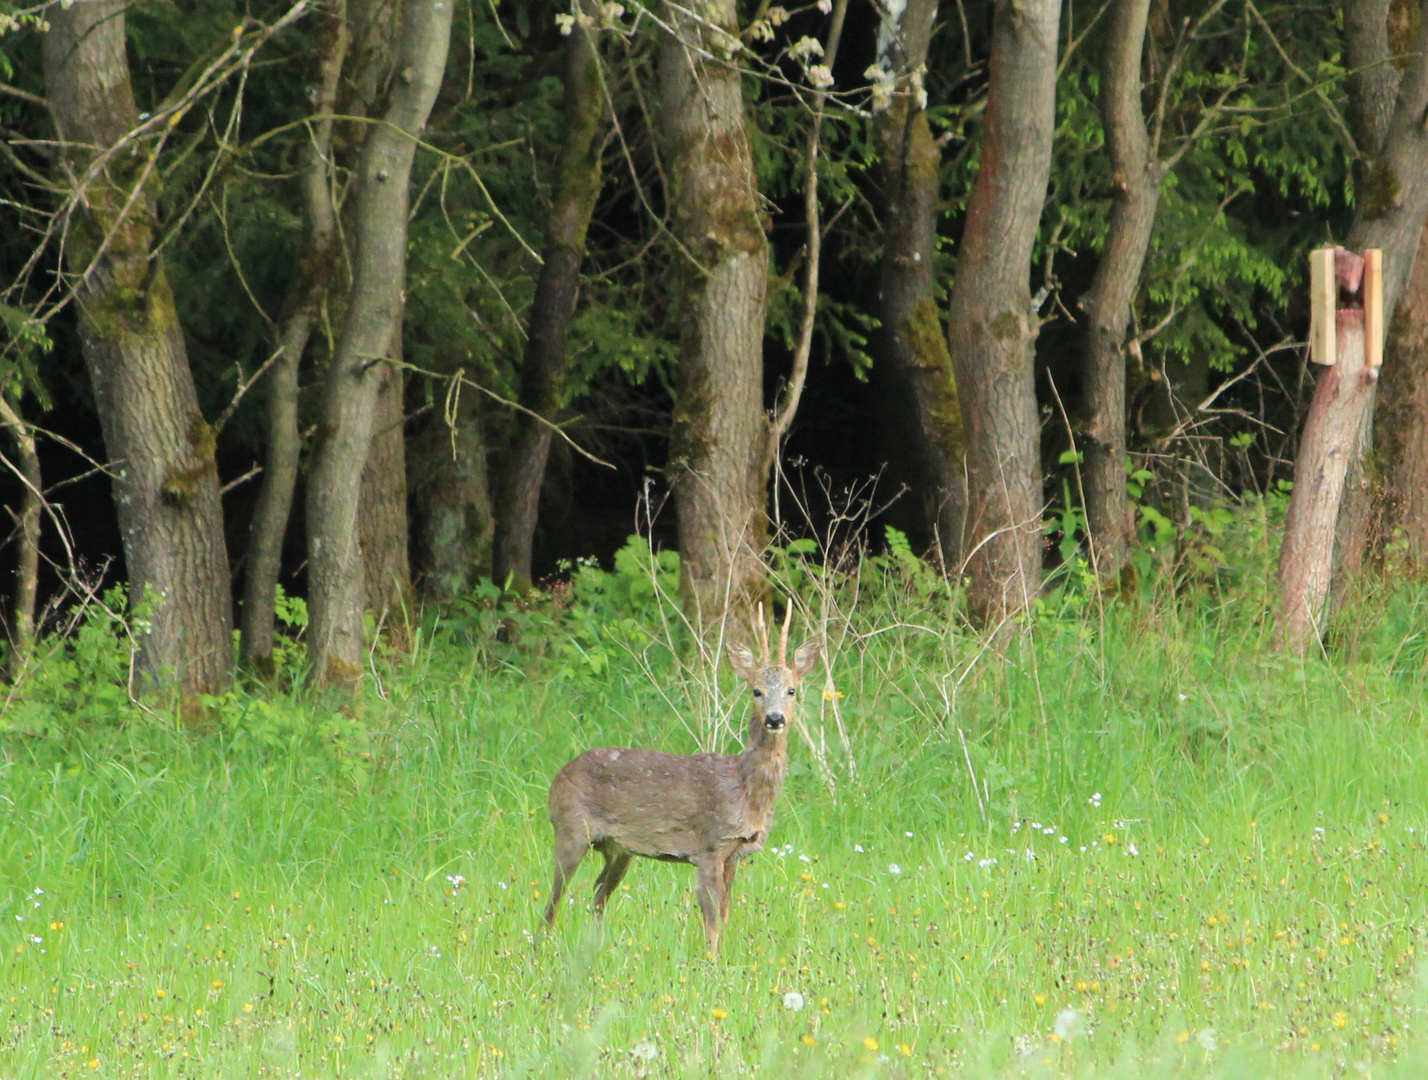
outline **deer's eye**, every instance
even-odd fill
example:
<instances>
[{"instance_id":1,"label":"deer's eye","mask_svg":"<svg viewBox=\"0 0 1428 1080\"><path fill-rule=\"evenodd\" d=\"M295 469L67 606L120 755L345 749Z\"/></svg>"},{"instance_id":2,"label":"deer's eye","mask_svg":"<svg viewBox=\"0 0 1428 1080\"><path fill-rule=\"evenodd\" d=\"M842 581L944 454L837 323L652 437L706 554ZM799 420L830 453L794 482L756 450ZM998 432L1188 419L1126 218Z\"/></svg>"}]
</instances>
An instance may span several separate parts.
<instances>
[{"instance_id":1,"label":"deer's eye","mask_svg":"<svg viewBox=\"0 0 1428 1080\"><path fill-rule=\"evenodd\" d=\"M797 691L793 688L789 688L787 692L789 697L795 697Z\"/></svg>"},{"instance_id":2,"label":"deer's eye","mask_svg":"<svg viewBox=\"0 0 1428 1080\"><path fill-rule=\"evenodd\" d=\"M753 689L753 696L760 699L763 695L763 691L759 689Z\"/></svg>"}]
</instances>

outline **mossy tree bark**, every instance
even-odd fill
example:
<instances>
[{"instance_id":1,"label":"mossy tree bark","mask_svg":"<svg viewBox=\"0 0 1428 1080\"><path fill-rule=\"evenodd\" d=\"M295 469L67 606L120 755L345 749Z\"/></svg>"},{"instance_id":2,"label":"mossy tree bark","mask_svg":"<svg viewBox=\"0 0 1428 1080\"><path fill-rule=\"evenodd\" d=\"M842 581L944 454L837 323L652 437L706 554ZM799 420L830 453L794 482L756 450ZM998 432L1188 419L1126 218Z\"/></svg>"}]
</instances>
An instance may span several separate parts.
<instances>
[{"instance_id":1,"label":"mossy tree bark","mask_svg":"<svg viewBox=\"0 0 1428 1080\"><path fill-rule=\"evenodd\" d=\"M681 327L680 358L667 473L675 496L686 600L694 617L705 622L718 618L729 604L743 600L762 580L760 553L767 534L763 461L770 428L764 410L762 348L766 301L768 245L760 212L738 66L719 58L731 55L739 34L734 0L709 0L696 20L683 5L666 4L661 11L670 32L661 35L658 61L672 231L681 248L678 299Z\"/></svg>"},{"instance_id":2,"label":"mossy tree bark","mask_svg":"<svg viewBox=\"0 0 1428 1080\"><path fill-rule=\"evenodd\" d=\"M1401 545L1400 564L1421 573L1428 569L1428 228L1424 231L1413 270L1400 301L1390 331L1374 415L1373 447L1378 484L1374 496L1374 513L1370 533L1381 549L1390 544Z\"/></svg>"},{"instance_id":3,"label":"mossy tree bark","mask_svg":"<svg viewBox=\"0 0 1428 1080\"><path fill-rule=\"evenodd\" d=\"M543 245L542 265L530 312L529 332L520 379L519 403L531 412L516 415L515 432L499 479L493 569L498 582L509 581L523 593L531 586L532 546L537 523L539 500L552 434L550 425L557 420L565 397L567 328L577 300L586 234L601 185L601 133L605 111L605 96L596 39L599 5L593 0L583 0L566 45L563 140L557 166L557 181Z\"/></svg>"},{"instance_id":4,"label":"mossy tree bark","mask_svg":"<svg viewBox=\"0 0 1428 1080\"><path fill-rule=\"evenodd\" d=\"M1103 72L1100 106L1115 183L1109 227L1093 281L1081 304L1087 315L1085 371L1087 414L1083 432L1085 439L1084 498L1094 566L1103 579L1116 576L1125 563L1134 534L1126 484L1127 435L1125 344L1135 296L1153 232L1155 217L1167 165L1158 158L1147 131L1141 103L1141 67L1150 0L1114 0Z\"/></svg>"},{"instance_id":5,"label":"mossy tree bark","mask_svg":"<svg viewBox=\"0 0 1428 1080\"><path fill-rule=\"evenodd\" d=\"M19 511L10 511L16 523L18 548L16 559L15 582L9 621L10 650L8 667L12 676L26 663L34 640L38 579L42 500L42 475L33 426L25 422L18 409L0 393L0 423L9 433L15 445L17 461L14 467L22 486Z\"/></svg>"},{"instance_id":6,"label":"mossy tree bark","mask_svg":"<svg viewBox=\"0 0 1428 1080\"><path fill-rule=\"evenodd\" d=\"M1030 260L1050 173L1060 8L1059 0L1001 1L995 5L986 120L979 169L970 199L951 297L949 343L961 396L968 449L969 505L969 611L976 622L992 623L1026 609L1040 588L1040 512L1039 428L1034 389L1033 358L1040 320L1030 301Z\"/></svg>"},{"instance_id":7,"label":"mossy tree bark","mask_svg":"<svg viewBox=\"0 0 1428 1080\"><path fill-rule=\"evenodd\" d=\"M309 547L309 636L313 665L309 678L313 684L349 683L360 675L364 579L357 520L363 472L371 442L377 399L400 310L407 235L408 188L417 135L422 131L439 90L448 51L452 11L450 0L412 0L405 7L392 87L383 123L372 128L360 155L353 216L355 240L352 289L338 342L325 379L320 427L307 496Z\"/></svg>"},{"instance_id":8,"label":"mossy tree bark","mask_svg":"<svg viewBox=\"0 0 1428 1080\"><path fill-rule=\"evenodd\" d=\"M267 448L262 485L250 529L241 622L241 653L243 661L261 671L271 668L275 616L274 607L284 539L297 481L302 441L299 430L299 375L301 362L321 307L332 285L337 259L337 213L332 155L333 113L349 41L345 0L328 0L315 10L320 24L320 45L315 59L314 106L310 130L303 149L300 182L304 220L304 236L295 277L286 298L277 336L278 356L266 378Z\"/></svg>"},{"instance_id":9,"label":"mossy tree bark","mask_svg":"<svg viewBox=\"0 0 1428 1080\"><path fill-rule=\"evenodd\" d=\"M940 155L927 118L923 75L937 7L937 0L909 0L905 8L884 11L878 46L878 66L893 78L893 90L884 107L874 109L873 127L882 169L884 220L879 294L883 352L897 406L910 402L918 424L911 430L918 447L913 455L913 480L926 499L945 568L956 574L963 564L967 490L965 467L966 448L957 380L935 300L934 273Z\"/></svg>"},{"instance_id":10,"label":"mossy tree bark","mask_svg":"<svg viewBox=\"0 0 1428 1080\"><path fill-rule=\"evenodd\" d=\"M488 485L487 451L481 398L477 392L463 387L449 425L444 418L429 418L408 445L414 511L413 536L422 596L431 602L445 602L473 588L480 577L492 575L493 508Z\"/></svg>"},{"instance_id":11,"label":"mossy tree bark","mask_svg":"<svg viewBox=\"0 0 1428 1080\"><path fill-rule=\"evenodd\" d=\"M1345 246L1357 254L1374 247L1383 250L1384 324L1396 331L1405 325L1396 316L1398 301L1416 261L1428 211L1428 131L1421 122L1428 105L1428 18L1408 5L1382 0L1356 0L1345 7L1345 50L1351 69L1362 74L1349 85L1359 154L1356 170L1357 207ZM1377 386L1372 385L1352 452L1335 534L1333 597L1336 604L1351 590L1371 541L1370 529L1375 503L1376 474L1368 461L1368 450L1376 444ZM1384 378L1395 390L1385 407L1392 411L1401 401L1402 373L1385 371ZM1384 367L1402 359L1405 352L1389 342ZM1392 61L1407 56L1401 69ZM1385 437L1393 438L1393 420Z\"/></svg>"},{"instance_id":12,"label":"mossy tree bark","mask_svg":"<svg viewBox=\"0 0 1428 1080\"><path fill-rule=\"evenodd\" d=\"M230 683L232 607L212 430L201 413L162 256L153 249L157 224L155 192L148 186L126 207L146 159L141 142L108 157L106 152L139 124L125 52L125 5L111 0L81 0L46 10L51 28L44 41L46 92L61 143L65 185L82 185L65 252L70 273L83 276L76 282L80 332L107 453L113 465L113 486L133 607L145 613L145 630L138 634L138 665L149 687L177 687L185 697L222 691Z\"/></svg>"}]
</instances>

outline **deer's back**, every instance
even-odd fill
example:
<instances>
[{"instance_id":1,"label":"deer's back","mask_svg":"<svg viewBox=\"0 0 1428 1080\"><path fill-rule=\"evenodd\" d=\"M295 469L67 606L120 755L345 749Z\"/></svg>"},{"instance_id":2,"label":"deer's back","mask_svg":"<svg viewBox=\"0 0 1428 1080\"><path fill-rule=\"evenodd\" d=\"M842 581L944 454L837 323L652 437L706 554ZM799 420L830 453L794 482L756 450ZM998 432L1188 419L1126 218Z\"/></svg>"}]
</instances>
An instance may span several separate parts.
<instances>
[{"instance_id":1,"label":"deer's back","mask_svg":"<svg viewBox=\"0 0 1428 1080\"><path fill-rule=\"evenodd\" d=\"M574 832L591 845L611 841L641 856L687 860L725 845L731 839L750 835L752 824L742 806L736 757L716 754L677 755L637 749L603 748L589 750L568 764L553 780L547 806L557 835Z\"/></svg>"}]
</instances>

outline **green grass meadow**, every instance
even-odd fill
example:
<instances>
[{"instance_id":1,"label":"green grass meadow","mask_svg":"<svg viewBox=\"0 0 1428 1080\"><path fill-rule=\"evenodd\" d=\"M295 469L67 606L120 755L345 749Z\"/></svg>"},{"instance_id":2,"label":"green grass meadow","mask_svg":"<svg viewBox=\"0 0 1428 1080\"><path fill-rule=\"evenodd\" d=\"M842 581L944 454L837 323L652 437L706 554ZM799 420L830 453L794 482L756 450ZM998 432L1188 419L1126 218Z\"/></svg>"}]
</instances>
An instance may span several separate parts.
<instances>
[{"instance_id":1,"label":"green grass meadow","mask_svg":"<svg viewBox=\"0 0 1428 1080\"><path fill-rule=\"evenodd\" d=\"M213 729L195 736L114 688L128 658L123 633L97 619L9 692L0 729L0 1077L1413 1077L1427 1075L1428 758L1422 709L1428 592L1407 584L1355 602L1327 654L1296 661L1271 651L1262 572L1207 580L1170 576L1132 603L1105 604L1065 586L1049 596L1032 622L991 642L958 624L955 598L917 567L890 556L837 576L785 565L786 583L828 628L830 670L810 678L770 847L744 865L719 961L706 959L690 867L639 861L611 905L601 937L587 908L598 856L583 866L553 934L539 925L551 874L545 788L562 763L589 745L735 749L747 705L730 673L660 644L678 636L657 593L670 568L579 571L572 597L508 617L478 598L424 628L412 659L376 656L363 694L351 701L248 688L212 704Z\"/></svg>"}]
</instances>

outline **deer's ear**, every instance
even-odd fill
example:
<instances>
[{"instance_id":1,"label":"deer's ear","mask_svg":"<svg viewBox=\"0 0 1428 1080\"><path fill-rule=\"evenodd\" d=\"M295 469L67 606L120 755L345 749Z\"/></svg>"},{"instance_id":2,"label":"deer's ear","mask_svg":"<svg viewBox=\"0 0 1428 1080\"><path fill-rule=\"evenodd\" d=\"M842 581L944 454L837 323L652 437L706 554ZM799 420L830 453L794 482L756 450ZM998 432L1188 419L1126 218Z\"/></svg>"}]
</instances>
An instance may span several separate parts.
<instances>
[{"instance_id":1,"label":"deer's ear","mask_svg":"<svg viewBox=\"0 0 1428 1080\"><path fill-rule=\"evenodd\" d=\"M754 654L744 644L731 642L726 647L726 654L732 667L739 675L747 680L752 680L756 673L758 666Z\"/></svg>"},{"instance_id":2,"label":"deer's ear","mask_svg":"<svg viewBox=\"0 0 1428 1080\"><path fill-rule=\"evenodd\" d=\"M822 643L820 639L814 638L804 642L795 650L792 667L795 674L799 679L803 678L812 670L818 659L822 648Z\"/></svg>"}]
</instances>

